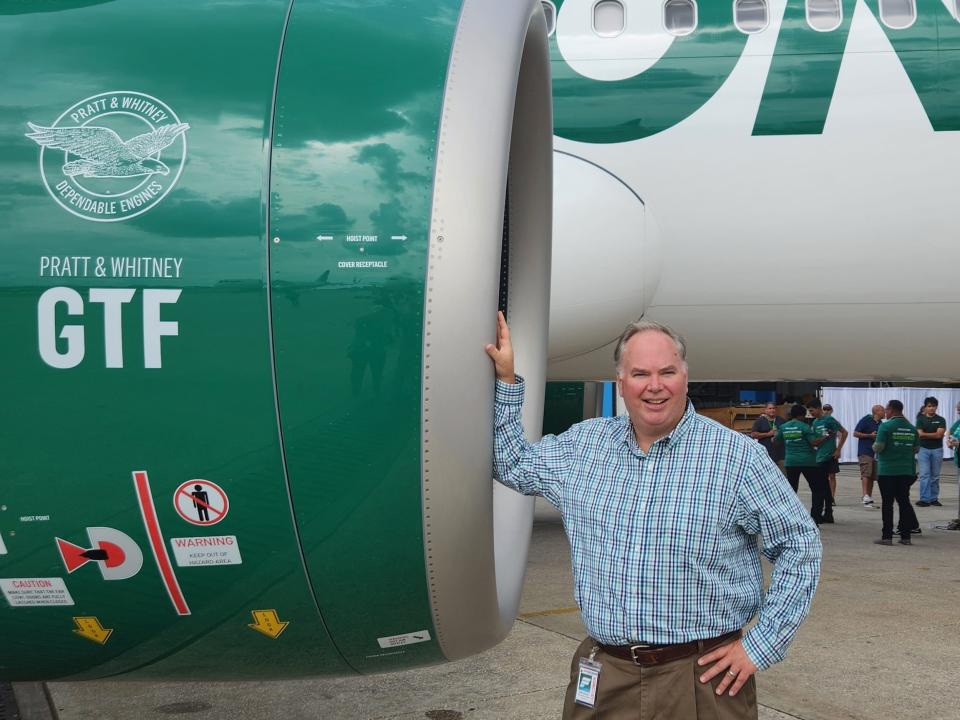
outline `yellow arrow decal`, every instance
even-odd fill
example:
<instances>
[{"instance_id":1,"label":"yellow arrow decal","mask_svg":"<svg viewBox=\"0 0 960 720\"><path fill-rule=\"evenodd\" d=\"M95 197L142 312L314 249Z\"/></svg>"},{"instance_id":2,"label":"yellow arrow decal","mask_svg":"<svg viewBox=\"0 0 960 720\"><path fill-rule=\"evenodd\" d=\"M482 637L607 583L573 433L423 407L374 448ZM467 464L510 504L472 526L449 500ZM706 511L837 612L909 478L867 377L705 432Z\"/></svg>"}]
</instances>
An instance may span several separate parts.
<instances>
[{"instance_id":1,"label":"yellow arrow decal","mask_svg":"<svg viewBox=\"0 0 960 720\"><path fill-rule=\"evenodd\" d=\"M73 620L77 627L73 632L78 635L99 644L104 645L114 630L104 628L96 617L74 617Z\"/></svg>"},{"instance_id":2,"label":"yellow arrow decal","mask_svg":"<svg viewBox=\"0 0 960 720\"><path fill-rule=\"evenodd\" d=\"M252 615L255 622L252 624L248 624L248 627L274 639L278 638L280 634L284 631L290 622L281 622L278 617L276 610L271 609L269 610L260 610L252 611Z\"/></svg>"}]
</instances>

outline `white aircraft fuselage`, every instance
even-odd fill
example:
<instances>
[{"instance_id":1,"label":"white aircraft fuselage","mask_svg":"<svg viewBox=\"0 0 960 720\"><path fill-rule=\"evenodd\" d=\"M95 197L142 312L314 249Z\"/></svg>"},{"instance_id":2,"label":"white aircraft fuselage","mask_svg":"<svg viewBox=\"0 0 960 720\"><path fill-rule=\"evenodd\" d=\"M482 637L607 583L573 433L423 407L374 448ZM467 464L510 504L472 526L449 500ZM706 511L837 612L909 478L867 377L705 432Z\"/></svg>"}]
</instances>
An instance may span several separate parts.
<instances>
[{"instance_id":1,"label":"white aircraft fuselage","mask_svg":"<svg viewBox=\"0 0 960 720\"><path fill-rule=\"evenodd\" d=\"M732 21L736 5L700 2L697 29L678 38L664 30L661 3L626 2L625 27L617 37L599 37L591 26L591 0L568 0L559 5L553 45L555 156L554 265L549 378L556 380L612 378L612 342L626 323L639 316L665 322L687 337L692 377L700 380L907 379L957 381L960 335L952 327L960 311L956 243L955 161L960 147L960 27L953 4L920 0L909 28L888 27L875 0L843 1L840 26L828 32L811 28L803 0L769 0L766 28L743 34Z\"/></svg>"}]
</instances>

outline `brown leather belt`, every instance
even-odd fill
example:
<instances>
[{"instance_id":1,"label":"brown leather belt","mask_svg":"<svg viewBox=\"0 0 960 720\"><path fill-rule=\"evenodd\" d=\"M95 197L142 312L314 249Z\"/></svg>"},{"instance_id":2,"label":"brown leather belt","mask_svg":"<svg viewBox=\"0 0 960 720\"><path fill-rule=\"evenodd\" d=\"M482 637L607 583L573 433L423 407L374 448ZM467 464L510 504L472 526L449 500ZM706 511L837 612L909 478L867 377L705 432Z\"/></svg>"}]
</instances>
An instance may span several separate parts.
<instances>
[{"instance_id":1,"label":"brown leather belt","mask_svg":"<svg viewBox=\"0 0 960 720\"><path fill-rule=\"evenodd\" d=\"M703 654L717 647L740 638L741 630L735 630L717 637L677 644L661 645L638 644L618 646L614 646L597 643L601 650L609 655L629 661L640 666L661 664L698 654Z\"/></svg>"}]
</instances>

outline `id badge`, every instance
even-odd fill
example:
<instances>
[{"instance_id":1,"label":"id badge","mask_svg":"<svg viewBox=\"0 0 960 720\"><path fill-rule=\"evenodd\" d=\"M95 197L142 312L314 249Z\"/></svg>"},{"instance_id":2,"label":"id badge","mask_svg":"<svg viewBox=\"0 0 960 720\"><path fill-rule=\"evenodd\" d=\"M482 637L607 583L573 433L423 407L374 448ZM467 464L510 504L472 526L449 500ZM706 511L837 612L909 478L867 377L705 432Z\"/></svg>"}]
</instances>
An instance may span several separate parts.
<instances>
[{"instance_id":1,"label":"id badge","mask_svg":"<svg viewBox=\"0 0 960 720\"><path fill-rule=\"evenodd\" d=\"M579 662L579 669L575 697L575 703L590 708L594 707L596 698L598 683L602 665L587 658L581 658Z\"/></svg>"}]
</instances>

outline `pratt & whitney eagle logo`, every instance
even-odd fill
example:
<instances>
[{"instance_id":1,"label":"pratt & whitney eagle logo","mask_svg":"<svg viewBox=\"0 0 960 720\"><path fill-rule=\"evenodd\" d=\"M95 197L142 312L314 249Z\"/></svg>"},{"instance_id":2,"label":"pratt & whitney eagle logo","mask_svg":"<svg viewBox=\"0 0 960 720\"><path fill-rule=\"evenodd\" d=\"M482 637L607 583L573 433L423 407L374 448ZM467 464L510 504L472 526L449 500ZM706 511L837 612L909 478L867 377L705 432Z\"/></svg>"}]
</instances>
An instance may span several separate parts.
<instances>
[{"instance_id":1,"label":"pratt & whitney eagle logo","mask_svg":"<svg viewBox=\"0 0 960 720\"><path fill-rule=\"evenodd\" d=\"M67 211L85 219L104 222L125 220L144 213L162 200L177 182L186 160L186 133L190 126L179 119L167 105L149 95L127 91L116 91L97 95L78 102L62 114L48 127L28 121L29 132L24 134L41 146L40 159L41 175L50 194Z\"/></svg>"},{"instance_id":2,"label":"pratt & whitney eagle logo","mask_svg":"<svg viewBox=\"0 0 960 720\"><path fill-rule=\"evenodd\" d=\"M79 176L97 178L114 178L154 174L169 175L169 167L161 161L151 157L170 145L190 126L182 123L165 125L151 132L139 135L125 142L110 128L97 126L46 128L27 122L32 131L26 135L42 146L65 151L83 159L66 162L61 169L67 177Z\"/></svg>"}]
</instances>

